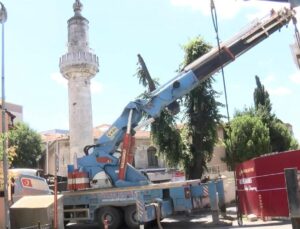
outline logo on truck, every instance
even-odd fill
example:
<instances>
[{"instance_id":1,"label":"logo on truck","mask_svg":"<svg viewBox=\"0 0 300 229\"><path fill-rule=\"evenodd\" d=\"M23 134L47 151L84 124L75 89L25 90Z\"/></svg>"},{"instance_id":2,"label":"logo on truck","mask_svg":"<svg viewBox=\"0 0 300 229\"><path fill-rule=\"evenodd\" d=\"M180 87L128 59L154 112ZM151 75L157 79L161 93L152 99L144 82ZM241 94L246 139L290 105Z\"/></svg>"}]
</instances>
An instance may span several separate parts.
<instances>
[{"instance_id":1,"label":"logo on truck","mask_svg":"<svg viewBox=\"0 0 300 229\"><path fill-rule=\"evenodd\" d=\"M107 138L108 136L111 140L114 136L115 138L116 133L118 132L118 128L114 126L112 126L108 131L106 135L107 135Z\"/></svg>"},{"instance_id":2,"label":"logo on truck","mask_svg":"<svg viewBox=\"0 0 300 229\"><path fill-rule=\"evenodd\" d=\"M31 179L25 178L21 178L21 182L24 187L32 187L32 184Z\"/></svg>"}]
</instances>

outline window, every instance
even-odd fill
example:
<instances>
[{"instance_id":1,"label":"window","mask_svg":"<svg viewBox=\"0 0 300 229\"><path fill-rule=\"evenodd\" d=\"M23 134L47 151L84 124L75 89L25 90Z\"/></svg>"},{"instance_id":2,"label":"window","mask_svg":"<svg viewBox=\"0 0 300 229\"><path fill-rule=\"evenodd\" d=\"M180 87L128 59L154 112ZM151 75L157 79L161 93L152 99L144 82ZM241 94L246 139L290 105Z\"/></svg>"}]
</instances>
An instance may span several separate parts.
<instances>
[{"instance_id":1,"label":"window","mask_svg":"<svg viewBox=\"0 0 300 229\"><path fill-rule=\"evenodd\" d=\"M148 167L158 167L158 158L156 154L157 153L157 149L155 147L151 146L147 149L148 163Z\"/></svg>"}]
</instances>

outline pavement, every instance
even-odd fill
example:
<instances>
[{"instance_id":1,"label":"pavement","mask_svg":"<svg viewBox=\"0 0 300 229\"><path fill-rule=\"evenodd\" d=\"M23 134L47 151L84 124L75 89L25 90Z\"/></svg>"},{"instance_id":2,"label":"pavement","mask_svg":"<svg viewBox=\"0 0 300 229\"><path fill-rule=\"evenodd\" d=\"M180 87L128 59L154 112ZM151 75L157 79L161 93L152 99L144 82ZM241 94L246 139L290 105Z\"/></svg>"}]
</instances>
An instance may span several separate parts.
<instances>
[{"instance_id":1,"label":"pavement","mask_svg":"<svg viewBox=\"0 0 300 229\"><path fill-rule=\"evenodd\" d=\"M243 218L243 225L238 225L236 214L236 207L230 207L226 209L227 214L226 217L219 216L221 217L218 223L214 223L211 215L210 211L200 211L196 213L191 214L190 216L178 215L171 218L167 218L162 221L162 225L164 229L169 228L176 229L180 229L184 228L186 229L207 228L228 229L232 228L236 229L240 228L241 229L253 228L258 229L291 229L292 227L290 219L285 218L269 219L265 221L259 219L255 221L251 221L246 218Z\"/></svg>"},{"instance_id":2,"label":"pavement","mask_svg":"<svg viewBox=\"0 0 300 229\"><path fill-rule=\"evenodd\" d=\"M189 215L182 214L167 218L163 219L161 222L163 229L196 229L205 228L228 229L232 228L237 229L291 229L292 227L290 219L281 218L264 221L259 219L256 221L250 221L246 218L243 218L243 225L239 227L236 217L236 207L228 207L227 210L227 217L220 217L219 223L213 223L211 213L207 210L202 210L198 212L192 213ZM74 225L69 224L67 228L70 229L79 229L83 228L94 229L98 228L97 225L92 225L72 224ZM154 225L151 225L144 228L154 229L158 229L158 227ZM127 229L126 227L122 227L122 229Z\"/></svg>"}]
</instances>

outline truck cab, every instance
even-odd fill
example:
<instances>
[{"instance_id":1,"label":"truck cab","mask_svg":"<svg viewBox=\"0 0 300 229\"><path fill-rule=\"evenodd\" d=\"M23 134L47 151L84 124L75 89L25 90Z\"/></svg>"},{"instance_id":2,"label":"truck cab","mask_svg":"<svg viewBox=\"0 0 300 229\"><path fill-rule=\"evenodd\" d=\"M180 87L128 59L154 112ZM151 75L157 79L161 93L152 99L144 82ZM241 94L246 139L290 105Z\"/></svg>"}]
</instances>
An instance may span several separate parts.
<instances>
[{"instance_id":1,"label":"truck cab","mask_svg":"<svg viewBox=\"0 0 300 229\"><path fill-rule=\"evenodd\" d=\"M17 202L20 199L25 196L42 195L50 195L51 191L45 179L40 176L41 170L36 169L20 168L13 169L8 169L8 199L10 206ZM3 179L1 176L0 183L0 188L1 186L0 193L0 228L4 228L4 190Z\"/></svg>"},{"instance_id":2,"label":"truck cab","mask_svg":"<svg viewBox=\"0 0 300 229\"><path fill-rule=\"evenodd\" d=\"M46 179L44 179L41 175L41 170L35 169L22 168L19 168L15 169L9 169L9 173L8 171L9 177L9 198L12 204L24 196L31 195L44 195L51 194L51 191L47 183Z\"/></svg>"}]
</instances>

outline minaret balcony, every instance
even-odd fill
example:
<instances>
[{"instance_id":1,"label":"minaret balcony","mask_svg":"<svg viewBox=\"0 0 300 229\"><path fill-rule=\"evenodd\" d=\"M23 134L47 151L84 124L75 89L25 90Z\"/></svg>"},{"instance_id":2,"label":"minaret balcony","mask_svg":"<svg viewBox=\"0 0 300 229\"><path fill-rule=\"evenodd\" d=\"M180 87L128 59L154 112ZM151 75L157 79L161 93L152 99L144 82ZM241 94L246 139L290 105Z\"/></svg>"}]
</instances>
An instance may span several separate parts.
<instances>
[{"instance_id":1,"label":"minaret balcony","mask_svg":"<svg viewBox=\"0 0 300 229\"><path fill-rule=\"evenodd\" d=\"M71 76L70 74L78 72L86 73L87 75L94 76L99 70L99 60L97 55L89 52L79 51L81 52L74 52L68 53L62 56L61 57L59 61L59 65L61 73L67 78Z\"/></svg>"}]
</instances>

